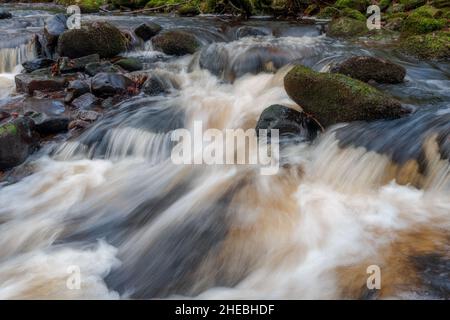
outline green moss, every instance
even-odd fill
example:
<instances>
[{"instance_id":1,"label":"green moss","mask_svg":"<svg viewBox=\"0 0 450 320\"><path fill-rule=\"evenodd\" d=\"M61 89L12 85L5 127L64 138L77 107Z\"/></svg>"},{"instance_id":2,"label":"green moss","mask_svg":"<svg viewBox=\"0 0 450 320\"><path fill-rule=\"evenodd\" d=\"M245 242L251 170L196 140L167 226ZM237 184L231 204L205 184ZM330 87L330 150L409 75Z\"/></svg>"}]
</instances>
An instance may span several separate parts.
<instances>
[{"instance_id":1,"label":"green moss","mask_svg":"<svg viewBox=\"0 0 450 320\"><path fill-rule=\"evenodd\" d=\"M348 17L351 18L362 21L366 21L366 17L360 12L354 9L348 8L344 8L341 12L342 16Z\"/></svg>"},{"instance_id":2,"label":"green moss","mask_svg":"<svg viewBox=\"0 0 450 320\"><path fill-rule=\"evenodd\" d=\"M354 9L359 11L364 12L366 11L368 6L370 5L370 1L366 0L337 0L335 4L336 7L341 9L345 8L349 8Z\"/></svg>"},{"instance_id":3,"label":"green moss","mask_svg":"<svg viewBox=\"0 0 450 320\"><path fill-rule=\"evenodd\" d=\"M317 16L317 18L326 19L335 18L340 16L341 14L340 10L334 7L326 7L322 9L321 9Z\"/></svg>"},{"instance_id":4,"label":"green moss","mask_svg":"<svg viewBox=\"0 0 450 320\"><path fill-rule=\"evenodd\" d=\"M434 17L438 11L438 10L430 6L423 6L413 11L404 21L401 30L403 34L420 34L427 33L438 30L444 28L448 21L444 18L435 19Z\"/></svg>"},{"instance_id":5,"label":"green moss","mask_svg":"<svg viewBox=\"0 0 450 320\"><path fill-rule=\"evenodd\" d=\"M7 123L7 124L0 126L0 136L8 134L17 134L18 131L16 125L15 125L11 123Z\"/></svg>"},{"instance_id":6,"label":"green moss","mask_svg":"<svg viewBox=\"0 0 450 320\"><path fill-rule=\"evenodd\" d=\"M450 32L446 31L441 31L423 35L417 35L408 37L403 40L400 45L400 49L405 53L424 59L450 60Z\"/></svg>"},{"instance_id":7,"label":"green moss","mask_svg":"<svg viewBox=\"0 0 450 320\"><path fill-rule=\"evenodd\" d=\"M366 34L368 30L365 22L354 19L345 17L341 18L335 19L329 24L328 28L327 35L333 37L347 37L360 36Z\"/></svg>"}]
</instances>

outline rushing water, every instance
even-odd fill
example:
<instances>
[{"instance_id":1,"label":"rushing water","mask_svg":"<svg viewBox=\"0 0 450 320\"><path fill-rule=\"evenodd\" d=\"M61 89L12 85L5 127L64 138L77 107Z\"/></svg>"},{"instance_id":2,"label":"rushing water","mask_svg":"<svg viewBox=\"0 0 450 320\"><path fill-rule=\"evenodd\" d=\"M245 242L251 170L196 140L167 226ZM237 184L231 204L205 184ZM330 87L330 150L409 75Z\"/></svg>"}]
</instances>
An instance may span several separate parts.
<instances>
[{"instance_id":1,"label":"rushing water","mask_svg":"<svg viewBox=\"0 0 450 320\"><path fill-rule=\"evenodd\" d=\"M137 96L118 105L78 138L50 144L31 157L25 165L32 173L18 182L0 186L0 298L293 298L448 298L450 290L449 262L450 192L450 69L448 64L418 63L385 49L371 49L330 39L321 34L319 26L301 26L284 22L254 21L248 22L266 32L267 36L239 38L239 26L226 27L227 23L215 18L176 19L168 17L107 17L123 29L130 29L145 20L153 20L166 27L183 27L197 35L204 44L202 51L192 56L171 58L152 50L151 44L139 44L129 55L142 57L148 69L171 79L174 86L170 93L158 97ZM282 149L282 167L277 175L261 176L258 166L232 165L174 165L170 160L172 130L180 128L192 129L194 121L202 120L206 128L254 128L261 112L272 104L295 105L284 91L283 78L292 62L301 63L322 71L351 54L366 54L386 57L408 68L405 84L379 86L417 111L406 119L339 125L329 129L312 143L294 144ZM367 268L377 264L382 270L382 288L374 293L366 288ZM0 48L0 66L10 73L15 69L5 66L26 61L27 55L6 56ZM65 284L74 265L81 271L81 289L71 291ZM0 99L12 92L0 78ZM12 49L21 52L22 43ZM85 19L101 19L92 15Z\"/></svg>"}]
</instances>

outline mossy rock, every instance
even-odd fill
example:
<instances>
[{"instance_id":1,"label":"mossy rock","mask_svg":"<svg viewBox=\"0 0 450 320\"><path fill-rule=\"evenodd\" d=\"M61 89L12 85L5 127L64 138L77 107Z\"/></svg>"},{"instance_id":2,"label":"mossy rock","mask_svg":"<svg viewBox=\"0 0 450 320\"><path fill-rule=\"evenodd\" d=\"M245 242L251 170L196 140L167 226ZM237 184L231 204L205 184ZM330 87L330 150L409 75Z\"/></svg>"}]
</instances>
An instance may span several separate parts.
<instances>
[{"instance_id":1,"label":"mossy rock","mask_svg":"<svg viewBox=\"0 0 450 320\"><path fill-rule=\"evenodd\" d=\"M410 36L402 40L400 44L400 49L403 53L407 54L412 55L421 59L441 60L450 61L450 32L446 31L440 31L438 32L430 33L430 34Z\"/></svg>"},{"instance_id":2,"label":"mossy rock","mask_svg":"<svg viewBox=\"0 0 450 320\"><path fill-rule=\"evenodd\" d=\"M348 8L354 9L359 11L362 12L366 12L367 8L371 4L370 1L366 0L337 0L335 4L336 7L341 9Z\"/></svg>"},{"instance_id":3,"label":"mossy rock","mask_svg":"<svg viewBox=\"0 0 450 320\"><path fill-rule=\"evenodd\" d=\"M191 4L187 4L182 6L178 9L178 14L182 16L194 16L200 14L200 11L197 6Z\"/></svg>"},{"instance_id":4,"label":"mossy rock","mask_svg":"<svg viewBox=\"0 0 450 320\"><path fill-rule=\"evenodd\" d=\"M358 11L354 9L348 8L343 8L345 9L341 10L341 15L343 16L365 22L367 20L365 15Z\"/></svg>"},{"instance_id":5,"label":"mossy rock","mask_svg":"<svg viewBox=\"0 0 450 320\"><path fill-rule=\"evenodd\" d=\"M433 17L437 14L438 10L430 6L422 6L411 13L403 22L401 31L405 34L419 34L428 33L434 31L439 30L445 27L448 21L444 18L437 19Z\"/></svg>"},{"instance_id":6,"label":"mossy rock","mask_svg":"<svg viewBox=\"0 0 450 320\"><path fill-rule=\"evenodd\" d=\"M366 23L359 20L344 17L335 19L329 24L328 28L327 35L333 37L340 37L344 38L349 37L361 36L367 33L368 29Z\"/></svg>"},{"instance_id":7,"label":"mossy rock","mask_svg":"<svg viewBox=\"0 0 450 320\"><path fill-rule=\"evenodd\" d=\"M152 38L152 42L155 48L169 55L175 55L179 56L187 54L192 54L198 50L200 46L200 43L195 36L188 32L181 30L171 30L159 34Z\"/></svg>"},{"instance_id":8,"label":"mossy rock","mask_svg":"<svg viewBox=\"0 0 450 320\"><path fill-rule=\"evenodd\" d=\"M340 10L334 7L326 7L322 9L321 9L319 13L317 14L317 18L326 19L328 19L340 17L341 13Z\"/></svg>"},{"instance_id":9,"label":"mossy rock","mask_svg":"<svg viewBox=\"0 0 450 320\"><path fill-rule=\"evenodd\" d=\"M356 121L360 120L367 121L382 119L389 119L398 118L408 113L408 111L402 107L400 103L373 87L365 83L341 74L320 73L303 66L296 66L284 77L284 85L287 93L296 103L302 107L305 112L317 119L322 126L327 127L336 123Z\"/></svg>"},{"instance_id":10,"label":"mossy rock","mask_svg":"<svg viewBox=\"0 0 450 320\"><path fill-rule=\"evenodd\" d=\"M70 58L76 58L94 54L99 54L101 58L110 58L126 50L126 40L125 38L119 29L107 22L95 22L91 23L83 23L81 29L74 29L65 31L59 38L57 51L60 56L66 56Z\"/></svg>"},{"instance_id":11,"label":"mossy rock","mask_svg":"<svg viewBox=\"0 0 450 320\"><path fill-rule=\"evenodd\" d=\"M399 0L399 3L403 5L406 11L411 10L424 5L427 3L427 0Z\"/></svg>"}]
</instances>

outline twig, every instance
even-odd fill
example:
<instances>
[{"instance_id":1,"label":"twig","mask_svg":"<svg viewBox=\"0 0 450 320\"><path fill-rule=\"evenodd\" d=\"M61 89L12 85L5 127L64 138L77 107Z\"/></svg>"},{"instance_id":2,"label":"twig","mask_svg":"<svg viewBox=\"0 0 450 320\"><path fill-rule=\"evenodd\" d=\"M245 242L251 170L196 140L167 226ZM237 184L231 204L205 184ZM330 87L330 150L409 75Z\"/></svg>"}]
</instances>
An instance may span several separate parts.
<instances>
[{"instance_id":1,"label":"twig","mask_svg":"<svg viewBox=\"0 0 450 320\"><path fill-rule=\"evenodd\" d=\"M173 4L169 4L163 5L156 7L150 8L146 8L133 11L121 12L118 14L130 14L147 12L158 11L158 10L183 5L187 3L187 1L186 1L182 3Z\"/></svg>"}]
</instances>

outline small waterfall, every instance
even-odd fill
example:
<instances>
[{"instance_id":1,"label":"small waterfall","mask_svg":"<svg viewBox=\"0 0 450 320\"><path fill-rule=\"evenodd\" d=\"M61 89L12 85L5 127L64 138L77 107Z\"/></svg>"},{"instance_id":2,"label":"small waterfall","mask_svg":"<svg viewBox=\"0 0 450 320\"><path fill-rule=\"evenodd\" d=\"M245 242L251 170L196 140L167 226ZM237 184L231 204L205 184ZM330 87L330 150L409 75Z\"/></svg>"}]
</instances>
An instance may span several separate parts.
<instances>
[{"instance_id":1,"label":"small waterfall","mask_svg":"<svg viewBox=\"0 0 450 320\"><path fill-rule=\"evenodd\" d=\"M31 40L26 42L27 43L22 43L15 47L10 47L0 48L0 73L11 73L15 72L15 68L19 65L26 61L30 60L36 57L36 39L32 38Z\"/></svg>"}]
</instances>

